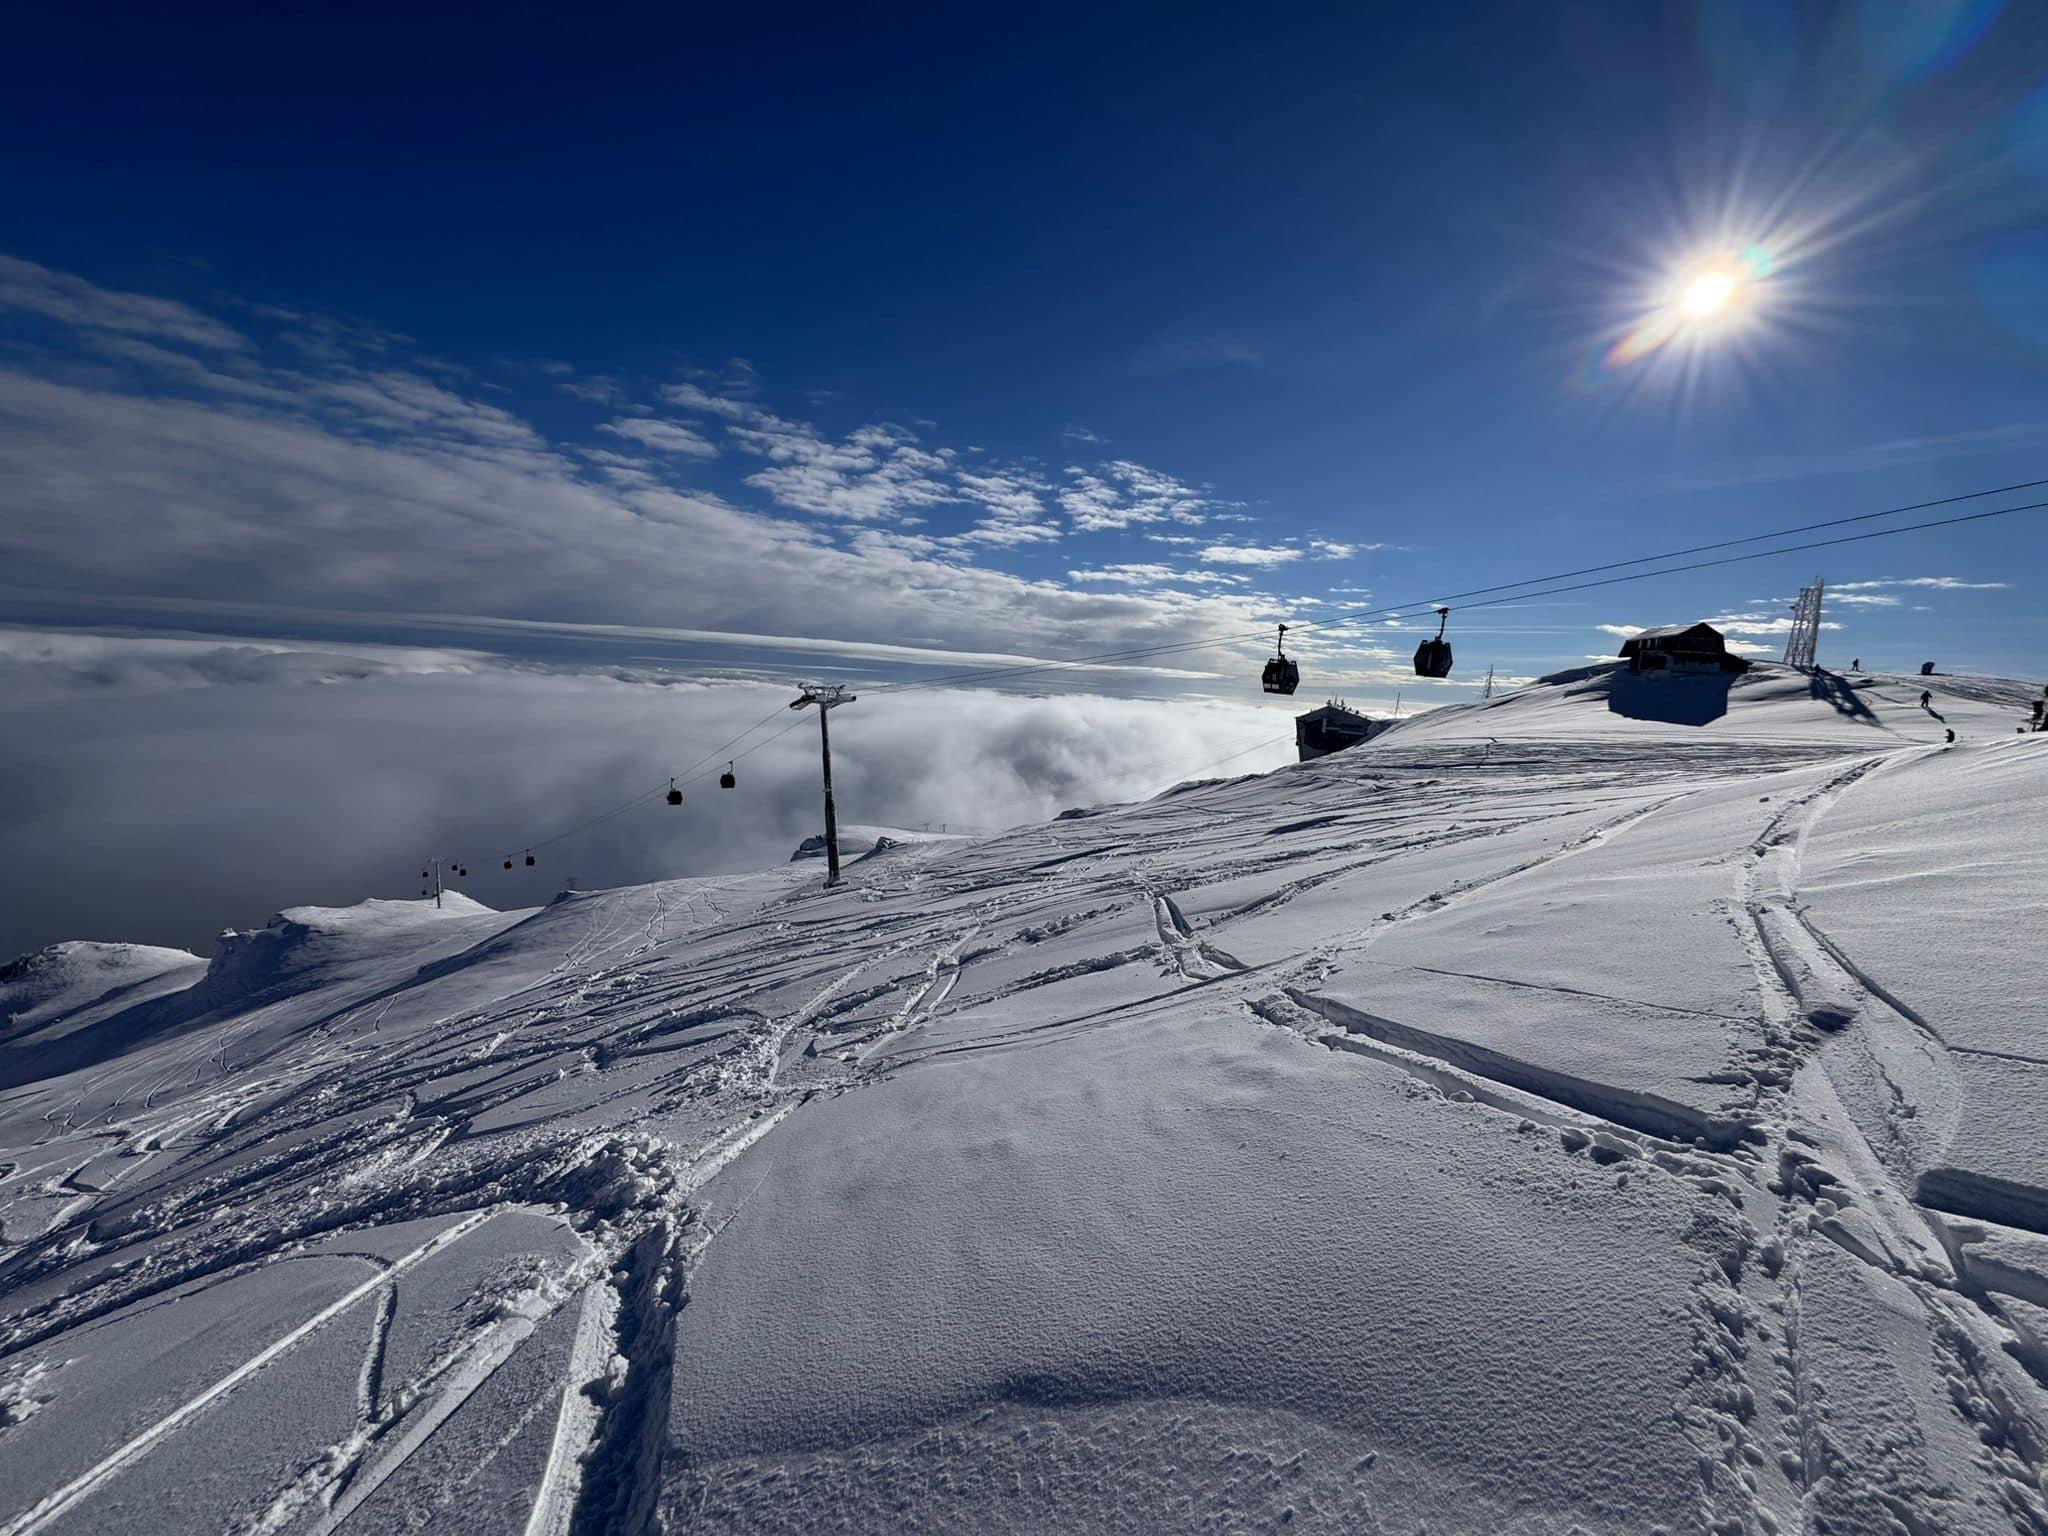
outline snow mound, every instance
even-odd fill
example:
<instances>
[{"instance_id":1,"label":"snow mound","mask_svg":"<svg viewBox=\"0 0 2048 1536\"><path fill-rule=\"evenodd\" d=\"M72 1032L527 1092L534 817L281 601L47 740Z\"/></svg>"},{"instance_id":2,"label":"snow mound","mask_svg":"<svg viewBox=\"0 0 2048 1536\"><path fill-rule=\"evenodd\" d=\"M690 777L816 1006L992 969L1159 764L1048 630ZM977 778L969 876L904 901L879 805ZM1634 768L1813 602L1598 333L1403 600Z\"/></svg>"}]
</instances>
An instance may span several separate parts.
<instances>
[{"instance_id":1,"label":"snow mound","mask_svg":"<svg viewBox=\"0 0 2048 1536\"><path fill-rule=\"evenodd\" d=\"M170 973L196 969L203 962L185 950L135 944L71 940L23 956L0 968L0 1041L6 1041Z\"/></svg>"},{"instance_id":2,"label":"snow mound","mask_svg":"<svg viewBox=\"0 0 2048 1536\"><path fill-rule=\"evenodd\" d=\"M1770 662L1757 662L1743 675L1666 676L1630 674L1625 663L1602 664L1551 674L1526 688L1488 700L1448 706L1394 723L1361 749L1411 747L1428 740L1521 741L1547 739L1670 740L1674 728L1705 741L1830 745L1856 750L1881 750L1889 741L1942 742L1947 728L1973 741L2014 734L2040 692L2039 685L2011 679L1801 671ZM1923 690L1932 696L1928 706L1918 703Z\"/></svg>"},{"instance_id":3,"label":"snow mound","mask_svg":"<svg viewBox=\"0 0 2048 1536\"><path fill-rule=\"evenodd\" d=\"M359 951L412 947L446 938L449 927L499 915L492 908L450 889L438 905L433 899L411 900L371 899L349 907L294 906L272 916L262 929L224 930L206 969L206 989L215 997L252 993L288 982L301 973L329 968Z\"/></svg>"}]
</instances>

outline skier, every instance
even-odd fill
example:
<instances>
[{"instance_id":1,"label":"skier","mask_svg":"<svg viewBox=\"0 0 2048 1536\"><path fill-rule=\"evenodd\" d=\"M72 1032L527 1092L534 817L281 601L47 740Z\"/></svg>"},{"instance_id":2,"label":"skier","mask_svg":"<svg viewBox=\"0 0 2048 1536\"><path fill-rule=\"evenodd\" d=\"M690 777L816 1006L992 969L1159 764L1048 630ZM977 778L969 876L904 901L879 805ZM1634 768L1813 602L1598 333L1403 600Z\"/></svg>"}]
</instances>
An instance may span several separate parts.
<instances>
[{"instance_id":1,"label":"skier","mask_svg":"<svg viewBox=\"0 0 2048 1536\"><path fill-rule=\"evenodd\" d=\"M1920 704L1923 709L1929 709L1931 706L1931 691L1923 690L1920 699Z\"/></svg>"},{"instance_id":2,"label":"skier","mask_svg":"<svg viewBox=\"0 0 2048 1536\"><path fill-rule=\"evenodd\" d=\"M1860 657L1852 659L1851 668L1852 671L1860 671Z\"/></svg>"},{"instance_id":3,"label":"skier","mask_svg":"<svg viewBox=\"0 0 2048 1536\"><path fill-rule=\"evenodd\" d=\"M1956 734L1952 727L1945 731L1946 740L1948 744L1953 744L1956 739Z\"/></svg>"}]
</instances>

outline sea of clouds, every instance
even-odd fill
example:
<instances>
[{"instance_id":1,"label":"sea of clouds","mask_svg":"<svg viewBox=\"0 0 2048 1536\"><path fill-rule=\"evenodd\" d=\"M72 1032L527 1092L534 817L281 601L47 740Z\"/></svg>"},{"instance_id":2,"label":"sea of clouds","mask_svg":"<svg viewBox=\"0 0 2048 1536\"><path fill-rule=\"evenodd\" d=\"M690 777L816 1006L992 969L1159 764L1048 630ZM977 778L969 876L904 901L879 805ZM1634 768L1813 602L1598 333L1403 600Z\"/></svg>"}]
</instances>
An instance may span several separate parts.
<instances>
[{"instance_id":1,"label":"sea of clouds","mask_svg":"<svg viewBox=\"0 0 2048 1536\"><path fill-rule=\"evenodd\" d=\"M280 907L418 895L421 859L438 853L467 862L469 894L501 909L545 902L571 878L586 888L779 864L822 824L815 715L791 715L788 682L714 681L539 667L477 652L193 637L91 635L0 629L0 835L9 870L0 883L0 958L70 937L207 947L222 927L259 925ZM934 690L871 693L833 717L835 785L843 823L990 829L1043 820L1070 806L1144 798L1186 777L1267 769L1293 758L1288 711L1245 703ZM523 850L643 792L762 719L771 722L737 746L739 789L718 789L722 758L689 777L680 810L655 803L540 849L527 870Z\"/></svg>"}]
</instances>

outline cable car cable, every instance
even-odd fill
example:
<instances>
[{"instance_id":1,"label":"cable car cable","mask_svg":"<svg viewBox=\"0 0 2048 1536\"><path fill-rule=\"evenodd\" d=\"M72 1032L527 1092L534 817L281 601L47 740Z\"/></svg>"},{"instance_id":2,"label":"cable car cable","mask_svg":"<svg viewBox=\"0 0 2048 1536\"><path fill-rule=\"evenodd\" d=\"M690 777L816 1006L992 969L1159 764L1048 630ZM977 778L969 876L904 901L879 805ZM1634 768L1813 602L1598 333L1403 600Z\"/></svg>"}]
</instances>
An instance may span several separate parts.
<instances>
[{"instance_id":1,"label":"cable car cable","mask_svg":"<svg viewBox=\"0 0 2048 1536\"><path fill-rule=\"evenodd\" d=\"M1405 610L1446 605L1448 601L1478 597L1484 601L1460 602L1462 608L1484 608L1866 541L2048 508L2045 500L1729 556L1557 586L1545 585L1567 578L1830 527L1841 526L2043 485L2046 479L1970 493L1674 551L1451 594L1446 599L1422 600L1342 614L1289 626L1293 629L1329 628L1379 617L1413 617ZM873 686L869 693L902 693L995 678L1082 667L1093 662L1132 659L1240 644L1263 635L1261 631L1213 637L901 684ZM561 832L527 845L528 851L547 847L603 824L667 793L663 784ZM733 764L764 748L803 723L801 717L729 760ZM780 714L778 710L697 762L711 761ZM1519 592L1512 589L1541 586L1541 590Z\"/></svg>"},{"instance_id":2,"label":"cable car cable","mask_svg":"<svg viewBox=\"0 0 2048 1536\"><path fill-rule=\"evenodd\" d=\"M1440 603L1479 607L1461 600L1700 553L1861 522L2047 485L2046 478L1817 522L1474 589L1300 622L1291 629L1314 629L1359 622L1369 618L1410 616L1404 611ZM999 668L985 669L899 684L881 684L870 688L869 693L904 692L1079 667L1099 662L1139 659L1260 639L1262 630ZM1944 525L1947 520L1878 531L1879 535ZM1759 553L1791 552L1820 545L1804 545ZM1993 515L2039 507L2038 503L2001 510ZM1546 594L1530 592L1517 595L1525 599Z\"/></svg>"}]
</instances>

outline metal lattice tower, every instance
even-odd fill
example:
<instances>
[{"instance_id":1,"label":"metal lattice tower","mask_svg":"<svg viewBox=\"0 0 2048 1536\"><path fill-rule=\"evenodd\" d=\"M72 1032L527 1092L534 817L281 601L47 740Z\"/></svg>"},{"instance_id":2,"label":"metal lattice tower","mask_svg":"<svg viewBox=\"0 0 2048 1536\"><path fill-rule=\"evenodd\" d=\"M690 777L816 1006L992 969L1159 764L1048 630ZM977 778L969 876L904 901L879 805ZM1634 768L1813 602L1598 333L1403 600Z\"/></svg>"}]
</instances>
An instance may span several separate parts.
<instances>
[{"instance_id":1,"label":"metal lattice tower","mask_svg":"<svg viewBox=\"0 0 2048 1536\"><path fill-rule=\"evenodd\" d=\"M1816 651L1821 618L1824 582L1817 576L1815 582L1802 589L1792 610L1792 626L1788 636L1783 659L1785 665L1809 671L1816 666Z\"/></svg>"}]
</instances>

